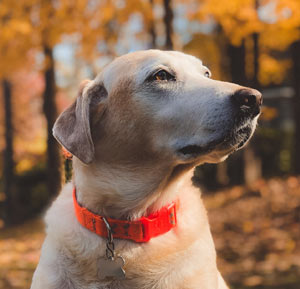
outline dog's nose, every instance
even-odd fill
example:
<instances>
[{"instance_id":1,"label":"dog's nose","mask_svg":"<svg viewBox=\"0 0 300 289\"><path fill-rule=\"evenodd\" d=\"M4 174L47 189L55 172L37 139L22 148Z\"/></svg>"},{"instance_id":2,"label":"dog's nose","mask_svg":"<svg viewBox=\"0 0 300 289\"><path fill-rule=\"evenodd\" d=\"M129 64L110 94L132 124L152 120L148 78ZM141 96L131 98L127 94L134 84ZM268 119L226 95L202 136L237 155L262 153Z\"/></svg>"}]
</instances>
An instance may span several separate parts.
<instances>
[{"instance_id":1,"label":"dog's nose","mask_svg":"<svg viewBox=\"0 0 300 289\"><path fill-rule=\"evenodd\" d=\"M260 92L254 89L247 88L243 88L236 91L232 96L232 100L236 106L237 105L240 109L247 109L256 114L260 113L260 107L262 104L262 96Z\"/></svg>"}]
</instances>

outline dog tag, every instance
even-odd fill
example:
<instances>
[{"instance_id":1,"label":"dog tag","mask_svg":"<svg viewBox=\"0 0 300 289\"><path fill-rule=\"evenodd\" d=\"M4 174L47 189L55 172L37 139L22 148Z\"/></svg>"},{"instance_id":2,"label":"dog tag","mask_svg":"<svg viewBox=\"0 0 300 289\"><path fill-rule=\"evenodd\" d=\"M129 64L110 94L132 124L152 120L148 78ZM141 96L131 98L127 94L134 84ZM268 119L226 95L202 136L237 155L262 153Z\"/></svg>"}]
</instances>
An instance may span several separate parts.
<instances>
[{"instance_id":1,"label":"dog tag","mask_svg":"<svg viewBox=\"0 0 300 289\"><path fill-rule=\"evenodd\" d=\"M125 279L125 271L123 267L125 263L124 259L120 256L116 256L115 258L109 259L105 257L99 259L98 265L99 267L98 275L99 279L104 280L120 280Z\"/></svg>"}]
</instances>

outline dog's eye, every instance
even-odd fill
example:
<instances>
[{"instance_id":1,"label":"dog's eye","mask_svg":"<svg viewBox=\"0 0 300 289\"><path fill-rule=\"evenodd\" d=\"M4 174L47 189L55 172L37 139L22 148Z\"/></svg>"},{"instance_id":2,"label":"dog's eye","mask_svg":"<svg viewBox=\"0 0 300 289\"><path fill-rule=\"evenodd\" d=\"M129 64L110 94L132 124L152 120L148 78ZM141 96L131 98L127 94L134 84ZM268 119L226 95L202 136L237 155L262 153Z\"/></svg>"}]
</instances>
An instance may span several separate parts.
<instances>
[{"instance_id":1,"label":"dog's eye","mask_svg":"<svg viewBox=\"0 0 300 289\"><path fill-rule=\"evenodd\" d=\"M168 72L164 70L160 70L150 77L150 80L159 81L175 81L175 77Z\"/></svg>"},{"instance_id":2,"label":"dog's eye","mask_svg":"<svg viewBox=\"0 0 300 289\"><path fill-rule=\"evenodd\" d=\"M207 70L204 74L205 77L210 78L211 78L211 73L208 71Z\"/></svg>"}]
</instances>

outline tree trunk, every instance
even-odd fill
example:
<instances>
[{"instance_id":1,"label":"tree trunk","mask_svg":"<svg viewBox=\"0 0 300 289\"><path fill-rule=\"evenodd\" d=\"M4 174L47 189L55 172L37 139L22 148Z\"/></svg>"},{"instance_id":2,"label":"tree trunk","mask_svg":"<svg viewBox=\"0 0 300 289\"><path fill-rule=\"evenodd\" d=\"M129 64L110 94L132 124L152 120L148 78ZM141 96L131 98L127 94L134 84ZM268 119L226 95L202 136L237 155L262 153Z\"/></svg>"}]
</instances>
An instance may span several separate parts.
<instances>
[{"instance_id":1,"label":"tree trunk","mask_svg":"<svg viewBox=\"0 0 300 289\"><path fill-rule=\"evenodd\" d=\"M259 158L255 153L254 146L253 142L256 140L251 140L248 144L244 149L243 153L244 163L244 172L245 184L249 187L257 180L262 176L261 160ZM254 32L252 36L253 44L253 77L251 81L248 81L253 88L260 89L260 86L258 78L259 70L259 34ZM255 2L255 8L257 12L259 5L259 1L257 0Z\"/></svg>"},{"instance_id":2,"label":"tree trunk","mask_svg":"<svg viewBox=\"0 0 300 289\"><path fill-rule=\"evenodd\" d=\"M247 85L247 81L245 69L245 54L246 54L244 41L243 40L240 46L234 46L231 44L228 45L229 67L231 75L231 78L233 82L241 85Z\"/></svg>"},{"instance_id":3,"label":"tree trunk","mask_svg":"<svg viewBox=\"0 0 300 289\"><path fill-rule=\"evenodd\" d=\"M245 69L245 53L246 55L245 44L243 40L240 46L234 46L229 43L228 46L227 51L229 58L229 69L231 76L231 81L238 84L243 85L247 85L247 81ZM230 182L234 184L239 184L244 182L244 172L240 169L244 167L243 152L239 151L232 156L229 160L230 164Z\"/></svg>"},{"instance_id":4,"label":"tree trunk","mask_svg":"<svg viewBox=\"0 0 300 289\"><path fill-rule=\"evenodd\" d=\"M14 173L13 145L13 133L12 114L11 91L11 84L7 80L3 80L2 84L3 88L4 107L5 121L5 146L4 155L3 178L3 187L5 196L4 211L4 216L5 226L9 225L13 223L13 203L14 199L13 195Z\"/></svg>"},{"instance_id":5,"label":"tree trunk","mask_svg":"<svg viewBox=\"0 0 300 289\"><path fill-rule=\"evenodd\" d=\"M293 67L293 84L295 93L293 101L294 111L295 130L294 137L294 161L293 168L294 166L294 171L296 174L300 174L300 40L299 40L295 42L294 42L291 47Z\"/></svg>"},{"instance_id":6,"label":"tree trunk","mask_svg":"<svg viewBox=\"0 0 300 289\"><path fill-rule=\"evenodd\" d=\"M61 178L60 169L61 165L60 150L59 146L57 142L54 138L52 134L52 129L57 116L57 112L55 99L56 91L55 79L54 68L54 62L52 49L46 45L44 47L44 53L46 58L46 62L47 66L44 73L45 85L43 109L46 118L47 124L47 186L50 196L56 196L60 190L61 184Z\"/></svg>"},{"instance_id":7,"label":"tree trunk","mask_svg":"<svg viewBox=\"0 0 300 289\"><path fill-rule=\"evenodd\" d=\"M154 0L150 0L150 4L151 8L152 17L149 27L149 33L151 37L150 48L154 49L155 47L156 49L156 33L155 28L154 11Z\"/></svg>"},{"instance_id":8,"label":"tree trunk","mask_svg":"<svg viewBox=\"0 0 300 289\"><path fill-rule=\"evenodd\" d=\"M259 158L255 153L253 142L256 140L251 140L248 144L244 149L243 157L244 159L244 172L245 184L249 187L257 180L262 176L261 160ZM251 82L252 87L258 89L260 88L258 77L259 69L259 34L255 32L252 36L253 40L253 72L254 70L253 78Z\"/></svg>"},{"instance_id":9,"label":"tree trunk","mask_svg":"<svg viewBox=\"0 0 300 289\"><path fill-rule=\"evenodd\" d=\"M259 69L259 35L258 33L254 33L252 37L253 37L253 64L254 72L252 82L252 86L257 89L260 89L260 84L258 79Z\"/></svg>"},{"instance_id":10,"label":"tree trunk","mask_svg":"<svg viewBox=\"0 0 300 289\"><path fill-rule=\"evenodd\" d=\"M227 163L228 162L222 162L217 165L217 170L216 175L217 183L223 186L225 186L229 184L229 179L227 171L228 170Z\"/></svg>"},{"instance_id":11,"label":"tree trunk","mask_svg":"<svg viewBox=\"0 0 300 289\"><path fill-rule=\"evenodd\" d=\"M163 1L164 9L164 18L165 28L166 38L165 49L168 50L172 50L173 48L172 33L173 35L173 11L171 6L172 2L171 0L165 0Z\"/></svg>"},{"instance_id":12,"label":"tree trunk","mask_svg":"<svg viewBox=\"0 0 300 289\"><path fill-rule=\"evenodd\" d=\"M245 182L246 186L251 188L254 182L257 180L261 177L261 161L256 155L252 144L250 140L250 143L245 147L243 152L244 164L244 174Z\"/></svg>"},{"instance_id":13,"label":"tree trunk","mask_svg":"<svg viewBox=\"0 0 300 289\"><path fill-rule=\"evenodd\" d=\"M254 73L252 83L253 83L253 87L257 89L260 89L260 84L258 79L259 69L259 34L257 33L253 33L252 37L253 39L253 55L254 53L253 62ZM254 2L256 13L258 13L259 5L259 0L255 0L255 4Z\"/></svg>"},{"instance_id":14,"label":"tree trunk","mask_svg":"<svg viewBox=\"0 0 300 289\"><path fill-rule=\"evenodd\" d=\"M241 85L248 86L251 84L254 88L259 88L258 74L259 72L259 36L256 32L253 36L253 55L254 53L253 62L253 68L254 72L253 79L249 81L246 76L245 65L246 65L245 60L246 53L244 41L242 43L240 47L235 47L230 45L228 50L230 59L231 73L232 77L232 81L236 83ZM261 161L256 155L252 144L253 140L250 140L250 143L243 149L242 154L241 160L239 160L243 162L243 175L245 184L250 187L252 183L261 177ZM238 176L240 172L236 172L236 176Z\"/></svg>"}]
</instances>

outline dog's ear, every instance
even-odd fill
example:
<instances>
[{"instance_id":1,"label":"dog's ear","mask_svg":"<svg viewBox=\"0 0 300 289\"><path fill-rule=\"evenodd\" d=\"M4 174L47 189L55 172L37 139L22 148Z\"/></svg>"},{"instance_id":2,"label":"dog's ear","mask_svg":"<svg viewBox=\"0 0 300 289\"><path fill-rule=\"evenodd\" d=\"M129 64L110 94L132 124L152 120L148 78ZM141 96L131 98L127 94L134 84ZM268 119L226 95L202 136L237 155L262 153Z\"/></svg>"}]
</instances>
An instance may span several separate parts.
<instances>
[{"instance_id":1,"label":"dog's ear","mask_svg":"<svg viewBox=\"0 0 300 289\"><path fill-rule=\"evenodd\" d=\"M87 80L81 83L77 99L72 105L62 112L56 121L53 128L53 134L57 141L71 153L83 162L83 163L88 164L93 161L95 152L94 149L94 144L92 139L91 128L92 111L96 109L103 99L107 97L107 92L102 84L91 84L91 81Z\"/></svg>"}]
</instances>

